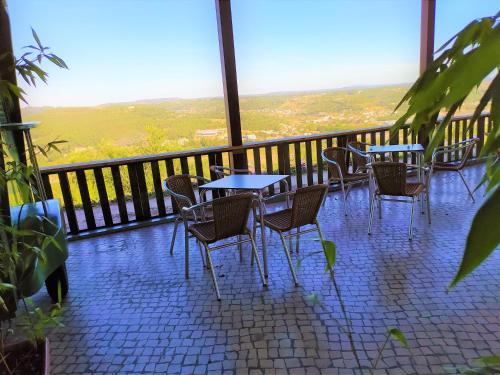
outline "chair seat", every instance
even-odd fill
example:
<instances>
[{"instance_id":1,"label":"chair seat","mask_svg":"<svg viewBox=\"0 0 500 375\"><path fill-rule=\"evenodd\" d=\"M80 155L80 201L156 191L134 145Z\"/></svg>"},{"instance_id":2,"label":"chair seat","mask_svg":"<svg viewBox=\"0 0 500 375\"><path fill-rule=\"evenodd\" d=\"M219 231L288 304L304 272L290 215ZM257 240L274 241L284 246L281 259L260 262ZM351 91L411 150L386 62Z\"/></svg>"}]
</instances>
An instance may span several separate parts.
<instances>
[{"instance_id":1,"label":"chair seat","mask_svg":"<svg viewBox=\"0 0 500 375\"><path fill-rule=\"evenodd\" d=\"M188 228L189 232L190 232L199 240L207 243L211 243L215 241L216 236L215 231L215 224L213 220L192 224Z\"/></svg>"},{"instance_id":2,"label":"chair seat","mask_svg":"<svg viewBox=\"0 0 500 375\"><path fill-rule=\"evenodd\" d=\"M436 171L459 171L461 168L461 163L451 163L439 162L434 162L433 166L433 170Z\"/></svg>"},{"instance_id":3,"label":"chair seat","mask_svg":"<svg viewBox=\"0 0 500 375\"><path fill-rule=\"evenodd\" d=\"M291 229L292 215L292 209L286 209L264 215L264 219L265 225L276 231L287 231ZM260 221L260 217L257 217L257 221L261 222Z\"/></svg>"},{"instance_id":4,"label":"chair seat","mask_svg":"<svg viewBox=\"0 0 500 375\"><path fill-rule=\"evenodd\" d=\"M368 179L368 174L366 173L351 173L344 175L343 178L344 183L349 182L356 182L366 180ZM329 179L331 180L330 181L336 182L340 182L342 180L339 178L333 177Z\"/></svg>"},{"instance_id":5,"label":"chair seat","mask_svg":"<svg viewBox=\"0 0 500 375\"><path fill-rule=\"evenodd\" d=\"M197 210L196 215L197 220L199 221L201 220L206 221L213 220L213 211L211 207L212 206L208 206L204 208L204 219L202 216L201 210ZM188 212L187 220L191 221L195 221L195 219L194 215L190 212L189 214Z\"/></svg>"},{"instance_id":6,"label":"chair seat","mask_svg":"<svg viewBox=\"0 0 500 375\"><path fill-rule=\"evenodd\" d=\"M422 193L425 189L424 185L421 183L407 183L405 189L405 194L401 196L410 196L408 197L416 196ZM388 194L382 194L377 190L376 194L379 195L390 195Z\"/></svg>"},{"instance_id":7,"label":"chair seat","mask_svg":"<svg viewBox=\"0 0 500 375\"><path fill-rule=\"evenodd\" d=\"M416 196L423 192L424 190L424 185L421 183L408 183L407 182L405 191L407 196Z\"/></svg>"}]
</instances>

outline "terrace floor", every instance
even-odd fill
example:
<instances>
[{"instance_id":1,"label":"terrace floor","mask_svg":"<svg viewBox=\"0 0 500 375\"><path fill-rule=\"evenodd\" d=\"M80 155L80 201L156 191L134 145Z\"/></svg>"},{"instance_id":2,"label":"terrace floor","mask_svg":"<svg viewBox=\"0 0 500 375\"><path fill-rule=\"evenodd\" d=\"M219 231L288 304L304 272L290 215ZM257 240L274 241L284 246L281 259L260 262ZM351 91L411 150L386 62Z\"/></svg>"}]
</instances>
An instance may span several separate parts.
<instances>
[{"instance_id":1,"label":"terrace floor","mask_svg":"<svg viewBox=\"0 0 500 375\"><path fill-rule=\"evenodd\" d=\"M168 224L70 243L68 266L71 290L65 303L64 326L51 334L53 374L161 373L166 374L369 374L368 370L354 371L355 362L347 340L335 320L341 318L339 304L328 275L324 273L324 259L322 255L307 258L297 273L302 286L294 287L278 235L270 237L268 246L270 266L269 289L262 288L256 268L250 267L250 250L245 246L245 261L240 265L237 250L226 249L213 253L223 301L216 300L209 272L203 269L198 251L193 245L190 281L184 279L183 235L178 236L175 255L169 256L167 248L173 225ZM404 332L409 342L409 350L396 343L387 345L375 374L442 374L446 365L463 365L480 356L500 353L500 255L498 251L471 276L447 294L446 288L459 264L467 231L472 218L482 199L482 191L476 194L477 202L473 205L458 175L451 173L440 173L433 179L431 202L433 223L429 227L424 215L416 214L414 238L411 242L406 239L410 205L384 202L382 221L375 219L372 236L367 236L368 210L367 187L355 188L350 197L350 217L343 217L339 193L331 193L320 213L320 220L325 236L337 243L336 276L355 331L354 337L364 365L368 365L367 357L373 359L388 327L395 326ZM303 239L299 256L320 248L319 242L311 235ZM481 179L483 166L473 166L464 171L472 186ZM315 291L324 307L313 305L307 297ZM35 299L48 304L48 297L43 290Z\"/></svg>"}]
</instances>

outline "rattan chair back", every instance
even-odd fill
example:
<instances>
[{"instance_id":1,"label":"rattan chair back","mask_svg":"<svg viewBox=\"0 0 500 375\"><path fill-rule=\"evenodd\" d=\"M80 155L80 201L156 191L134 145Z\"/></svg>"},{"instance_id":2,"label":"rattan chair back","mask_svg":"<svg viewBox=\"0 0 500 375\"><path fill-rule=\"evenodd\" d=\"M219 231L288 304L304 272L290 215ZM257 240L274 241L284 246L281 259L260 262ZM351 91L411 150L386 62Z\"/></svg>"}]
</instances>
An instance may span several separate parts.
<instances>
[{"instance_id":1,"label":"rattan chair back","mask_svg":"<svg viewBox=\"0 0 500 375\"><path fill-rule=\"evenodd\" d=\"M291 228L299 227L305 225L314 224L325 194L327 190L327 185L319 184L297 189L293 197Z\"/></svg>"},{"instance_id":2,"label":"rattan chair back","mask_svg":"<svg viewBox=\"0 0 500 375\"><path fill-rule=\"evenodd\" d=\"M405 163L393 162L376 162L372 164L373 171L377 185L379 195L383 195L402 196L406 195L407 166Z\"/></svg>"},{"instance_id":3,"label":"rattan chair back","mask_svg":"<svg viewBox=\"0 0 500 375\"><path fill-rule=\"evenodd\" d=\"M167 188L173 192L172 198L173 208L180 211L185 207L189 207L198 203L195 194L192 182L192 177L189 175L173 175L166 178L165 181ZM189 201L180 197L176 196L177 194L185 197L189 199Z\"/></svg>"},{"instance_id":4,"label":"rattan chair back","mask_svg":"<svg viewBox=\"0 0 500 375\"><path fill-rule=\"evenodd\" d=\"M474 147L478 141L477 137L472 139L470 139L463 143L467 144L466 145L461 158L460 163L458 167L460 169L462 169L472 156L472 152Z\"/></svg>"},{"instance_id":5,"label":"rattan chair back","mask_svg":"<svg viewBox=\"0 0 500 375\"><path fill-rule=\"evenodd\" d=\"M229 167L215 165L211 165L209 168L219 179L234 174L254 174L248 169L237 169Z\"/></svg>"},{"instance_id":6,"label":"rattan chair back","mask_svg":"<svg viewBox=\"0 0 500 375\"><path fill-rule=\"evenodd\" d=\"M366 168L369 158L366 152L367 144L362 142L357 141L353 141L348 143L348 149L352 152L353 162L357 169L362 168Z\"/></svg>"},{"instance_id":7,"label":"rattan chair back","mask_svg":"<svg viewBox=\"0 0 500 375\"><path fill-rule=\"evenodd\" d=\"M348 174L347 163L347 158L349 150L347 148L339 147L331 147L323 150L322 155L326 157L324 159L327 164L330 174L332 178L341 179ZM330 160L335 161L336 165L328 161Z\"/></svg>"},{"instance_id":8,"label":"rattan chair back","mask_svg":"<svg viewBox=\"0 0 500 375\"><path fill-rule=\"evenodd\" d=\"M247 230L247 224L248 218L254 197L253 193L243 193L213 200L212 203L213 213L213 217L215 228L215 241L239 235L246 234Z\"/></svg>"}]
</instances>

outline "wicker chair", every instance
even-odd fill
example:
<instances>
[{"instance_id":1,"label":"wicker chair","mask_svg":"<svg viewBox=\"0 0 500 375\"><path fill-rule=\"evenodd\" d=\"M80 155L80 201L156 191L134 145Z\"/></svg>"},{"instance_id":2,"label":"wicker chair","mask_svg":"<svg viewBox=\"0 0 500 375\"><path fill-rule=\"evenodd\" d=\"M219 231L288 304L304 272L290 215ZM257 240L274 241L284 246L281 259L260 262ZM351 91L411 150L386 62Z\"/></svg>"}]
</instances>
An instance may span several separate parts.
<instances>
[{"instance_id":1,"label":"wicker chair","mask_svg":"<svg viewBox=\"0 0 500 375\"><path fill-rule=\"evenodd\" d=\"M211 165L210 168L211 171L214 172L218 179L219 178L223 178L230 175L235 174L253 174L252 170L246 169L238 169L227 167L215 165Z\"/></svg>"},{"instance_id":2,"label":"wicker chair","mask_svg":"<svg viewBox=\"0 0 500 375\"><path fill-rule=\"evenodd\" d=\"M430 175L431 177L434 171L450 171L457 172L460 176L473 202L475 201L472 190L469 187L461 171L465 166L472 155L473 148L479 140L478 138L472 138L451 145L439 147L434 150L431 161L431 166ZM445 154L451 155L453 153L458 153L462 150L461 158L457 161L444 162L438 161L439 157Z\"/></svg>"},{"instance_id":3,"label":"wicker chair","mask_svg":"<svg viewBox=\"0 0 500 375\"><path fill-rule=\"evenodd\" d=\"M348 157L349 149L341 147L331 147L323 150L322 154L322 158L327 164L330 175L328 181L328 185L335 183L340 184L343 195L344 212L347 217L347 198L351 188L353 185L366 182L369 180L369 175L365 172L350 173L348 170Z\"/></svg>"},{"instance_id":4,"label":"wicker chair","mask_svg":"<svg viewBox=\"0 0 500 375\"><path fill-rule=\"evenodd\" d=\"M412 240L413 230L413 222L415 199L424 194L427 202L427 212L429 225L431 222L430 206L428 184L428 178L425 179L425 172L429 170L425 167L421 167L414 165L409 165L405 163L393 162L376 162L372 164L372 168L376 186L371 195L370 204L370 216L369 221L368 234L371 234L374 209L376 200L378 201L379 213L379 217L381 220L381 201L391 201L407 203L411 203L411 210L409 230L409 240ZM424 171L424 182L419 182L411 183L407 182L407 167L419 168ZM392 197L407 197L411 200L398 199ZM383 198L387 196L390 198Z\"/></svg>"},{"instance_id":5,"label":"wicker chair","mask_svg":"<svg viewBox=\"0 0 500 375\"><path fill-rule=\"evenodd\" d=\"M209 268L210 268L218 300L221 299L211 255L212 251L233 245L250 242L252 249L252 257L255 257L262 282L264 286L268 286L264 277L257 251L253 235L247 227L248 218L251 208L255 207L254 202L256 195L251 193L243 193L235 195L221 198L208 202L212 205L213 213L213 220L191 224L189 226L185 220L186 230L190 232L198 241L202 243L205 249ZM196 209L200 208L209 203L205 203L197 206L183 208L184 214L194 213ZM208 245L233 237L239 238L235 241L211 247ZM249 238L242 241L243 236L247 236Z\"/></svg>"},{"instance_id":6,"label":"wicker chair","mask_svg":"<svg viewBox=\"0 0 500 375\"><path fill-rule=\"evenodd\" d=\"M373 145L358 141L352 141L348 143L347 147L352 154L353 161L353 165L355 168L355 172L367 172L369 168L368 169L368 165L371 161L370 155L367 152L367 148Z\"/></svg>"},{"instance_id":7,"label":"wicker chair","mask_svg":"<svg viewBox=\"0 0 500 375\"><path fill-rule=\"evenodd\" d=\"M280 236L295 285L298 286L298 280L292 262L289 250L285 239L295 236L297 241L297 250L301 234L316 231L319 233L321 239L323 239L322 233L317 219L317 215L325 194L328 188L327 185L313 185L308 187L302 188L293 193L290 193L293 197L292 207L270 213L264 215L264 225L270 229L277 232ZM313 225L316 227L304 231L300 231L302 226ZM260 221L260 216L256 216L256 221ZM297 229L295 233L291 233L293 229Z\"/></svg>"},{"instance_id":8,"label":"wicker chair","mask_svg":"<svg viewBox=\"0 0 500 375\"><path fill-rule=\"evenodd\" d=\"M175 220L174 229L170 244L170 254L173 254L175 240L179 224L185 222L196 222L211 219L212 217L209 207L202 207L189 213L188 215L184 215L182 209L187 207L191 207L198 204L193 186L193 182L198 183L206 183L210 181L200 176L182 175L172 175L164 180L163 187L167 194L171 195L174 211L178 213ZM187 231L185 233L185 243L189 242L189 235ZM200 196L200 201L205 201L204 197ZM205 266L203 254L200 247L203 261Z\"/></svg>"}]
</instances>

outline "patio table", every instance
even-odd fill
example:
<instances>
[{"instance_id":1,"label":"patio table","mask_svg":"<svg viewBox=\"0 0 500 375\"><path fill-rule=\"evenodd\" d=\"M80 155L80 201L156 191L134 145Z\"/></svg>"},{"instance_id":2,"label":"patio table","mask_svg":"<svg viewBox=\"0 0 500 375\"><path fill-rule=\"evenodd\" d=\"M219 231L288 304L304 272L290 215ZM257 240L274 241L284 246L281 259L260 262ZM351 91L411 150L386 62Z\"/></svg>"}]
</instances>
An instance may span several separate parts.
<instances>
[{"instance_id":1,"label":"patio table","mask_svg":"<svg viewBox=\"0 0 500 375\"><path fill-rule=\"evenodd\" d=\"M376 154L381 154L397 152L404 152L415 153L417 156L417 164L419 167L417 173L419 182L422 182L421 175L421 170L424 152L425 151L424 147L420 144L399 144L395 145L370 146L366 152L371 155Z\"/></svg>"},{"instance_id":2,"label":"patio table","mask_svg":"<svg viewBox=\"0 0 500 375\"><path fill-rule=\"evenodd\" d=\"M425 148L420 144L399 144L395 145L370 146L366 152L371 155L376 154L382 154L396 152L404 152L415 153L417 157L416 160L418 168L417 169L417 174L418 182L422 182L422 170L424 154ZM423 199L419 198L421 206L422 214L424 211L424 204Z\"/></svg>"},{"instance_id":3,"label":"patio table","mask_svg":"<svg viewBox=\"0 0 500 375\"><path fill-rule=\"evenodd\" d=\"M290 177L287 175L251 175L235 174L211 182L200 186L200 191L201 193L206 190L221 189L228 190L243 190L255 192L258 194L260 219L262 224L264 221L264 214L265 210L263 193L266 188L279 182L284 182L287 192L289 188L286 178ZM261 230L262 250L264 266L264 274L267 280L268 276L268 268L267 251L265 235L265 225L260 225Z\"/></svg>"}]
</instances>

